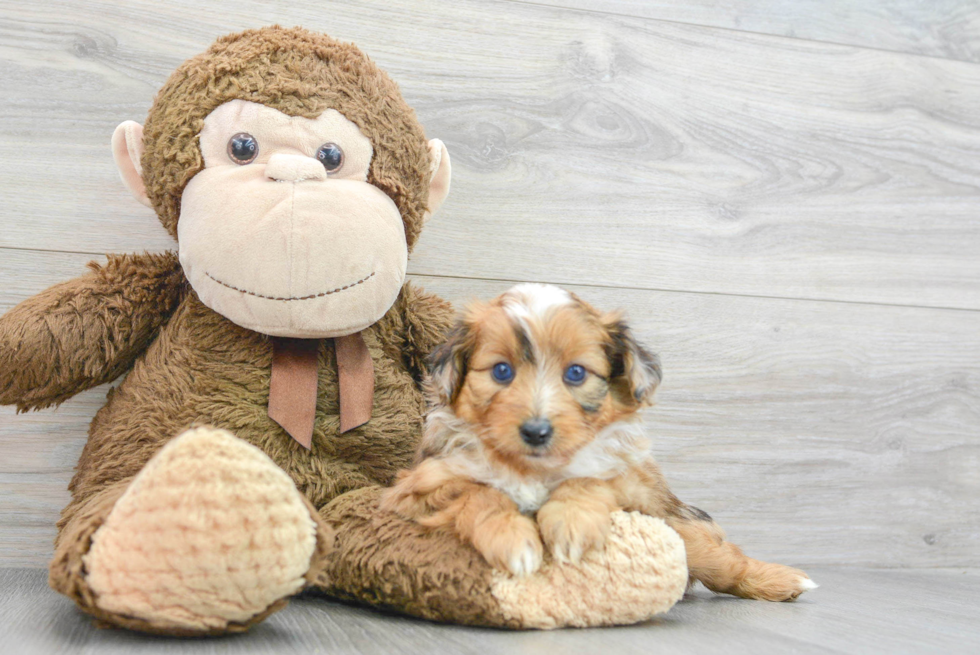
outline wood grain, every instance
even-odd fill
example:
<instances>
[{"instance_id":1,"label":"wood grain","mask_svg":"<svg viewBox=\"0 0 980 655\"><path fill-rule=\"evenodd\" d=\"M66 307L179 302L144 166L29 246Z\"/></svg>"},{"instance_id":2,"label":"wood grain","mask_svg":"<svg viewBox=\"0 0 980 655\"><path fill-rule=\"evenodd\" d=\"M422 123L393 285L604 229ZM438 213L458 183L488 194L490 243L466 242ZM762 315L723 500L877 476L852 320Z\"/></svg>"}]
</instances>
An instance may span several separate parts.
<instances>
[{"instance_id":1,"label":"wood grain","mask_svg":"<svg viewBox=\"0 0 980 655\"><path fill-rule=\"evenodd\" d=\"M357 42L397 79L431 135L446 140L454 161L453 193L424 236L410 266L415 274L496 279L534 279L573 284L980 309L980 112L980 65L699 26L503 1L410 2L406 0L321 3L242 1L231 6L183 2L76 3L58 0L43 4L0 2L0 149L18 155L0 158L1 247L96 253L168 248L174 245L149 212L126 195L111 164L108 141L115 123L144 116L154 93L175 66L224 32L269 23L300 24Z\"/></svg>"},{"instance_id":2,"label":"wood grain","mask_svg":"<svg viewBox=\"0 0 980 655\"><path fill-rule=\"evenodd\" d=\"M865 2L850 0L712 0L512 0L537 5L547 5L671 21L802 39L828 42L967 61L980 62L980 6L972 0L892 0Z\"/></svg>"},{"instance_id":3,"label":"wood grain","mask_svg":"<svg viewBox=\"0 0 980 655\"><path fill-rule=\"evenodd\" d=\"M406 654L457 653L461 655L618 653L644 655L654 650L661 653L725 653L729 655L754 655L758 653L927 654L957 655L975 652L980 628L974 617L980 600L980 574L974 570L874 570L824 567L811 572L823 585L794 603L770 603L715 596L701 589L689 594L665 615L645 624L621 628L517 632L435 624L334 602L320 597L302 597L246 634L206 640L153 638L121 630L99 630L66 599L49 590L43 570L0 569L0 640L8 651L26 655L68 652L84 655L128 654L136 651L150 655L279 653L285 655L327 652L338 655L397 652Z\"/></svg>"},{"instance_id":4,"label":"wood grain","mask_svg":"<svg viewBox=\"0 0 980 655\"><path fill-rule=\"evenodd\" d=\"M657 406L647 416L657 455L678 495L712 514L750 554L793 564L847 563L880 566L980 566L980 508L975 501L980 490L980 312L584 287L571 289L602 308L624 307L639 337L662 355L665 375ZM42 566L50 555L52 526L66 497L64 490L85 438L87 422L104 401L104 389L95 389L53 411L15 416L11 408L0 408L0 565ZM0 260L0 279L19 279L19 271L34 271L31 280L12 292L0 290L0 310L81 268L85 255L10 250L16 256ZM497 294L511 283L416 276L417 282L457 303Z\"/></svg>"}]
</instances>

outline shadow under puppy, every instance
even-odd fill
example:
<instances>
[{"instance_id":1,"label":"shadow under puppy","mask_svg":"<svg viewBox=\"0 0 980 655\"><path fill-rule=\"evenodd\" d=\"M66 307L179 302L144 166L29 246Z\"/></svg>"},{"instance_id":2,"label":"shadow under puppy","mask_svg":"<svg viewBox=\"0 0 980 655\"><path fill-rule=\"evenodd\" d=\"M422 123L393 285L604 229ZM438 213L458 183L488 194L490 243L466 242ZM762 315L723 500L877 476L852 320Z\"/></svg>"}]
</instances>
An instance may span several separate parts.
<instances>
[{"instance_id":1,"label":"shadow under puppy","mask_svg":"<svg viewBox=\"0 0 980 655\"><path fill-rule=\"evenodd\" d=\"M723 531L705 512L683 503L671 493L652 455L639 410L649 405L662 376L658 358L637 344L619 314L603 314L563 289L547 285L521 284L492 301L470 305L446 342L434 352L427 392L431 406L415 469L400 472L397 483L384 495L382 506L429 527L448 527L473 546L495 567L523 576L540 568L545 547L555 560L577 562L588 551L601 548L611 527L611 512L621 509L663 518L685 542L690 575L714 591L773 601L789 600L816 586L803 571L750 558L725 539Z\"/></svg>"}]
</instances>

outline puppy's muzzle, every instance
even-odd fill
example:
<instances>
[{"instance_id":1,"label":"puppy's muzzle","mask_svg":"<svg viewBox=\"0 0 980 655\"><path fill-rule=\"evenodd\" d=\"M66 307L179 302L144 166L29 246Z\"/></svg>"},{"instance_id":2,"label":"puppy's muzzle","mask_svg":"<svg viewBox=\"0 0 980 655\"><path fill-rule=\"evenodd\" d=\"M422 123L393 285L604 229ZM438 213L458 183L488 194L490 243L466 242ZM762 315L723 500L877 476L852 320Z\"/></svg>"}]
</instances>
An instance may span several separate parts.
<instances>
[{"instance_id":1,"label":"puppy's muzzle","mask_svg":"<svg viewBox=\"0 0 980 655\"><path fill-rule=\"evenodd\" d=\"M537 447L543 446L549 442L553 434L553 427L551 423L548 419L540 418L535 418L524 421L519 430L523 441L530 446Z\"/></svg>"}]
</instances>

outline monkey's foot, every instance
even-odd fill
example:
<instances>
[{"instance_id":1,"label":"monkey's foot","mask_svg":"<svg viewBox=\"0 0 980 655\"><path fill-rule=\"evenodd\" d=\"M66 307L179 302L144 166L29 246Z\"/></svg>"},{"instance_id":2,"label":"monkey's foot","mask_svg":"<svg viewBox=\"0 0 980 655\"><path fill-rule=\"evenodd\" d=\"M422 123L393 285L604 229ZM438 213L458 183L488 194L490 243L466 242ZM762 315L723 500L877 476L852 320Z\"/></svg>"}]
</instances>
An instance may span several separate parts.
<instances>
[{"instance_id":1,"label":"monkey's foot","mask_svg":"<svg viewBox=\"0 0 980 655\"><path fill-rule=\"evenodd\" d=\"M211 428L197 428L181 434L155 455L118 500L102 526L94 533L90 550L83 558L87 583L95 595L95 606L104 613L127 618L119 623L170 634L218 633L245 628L284 606L287 597L300 591L321 567L331 536L289 477L260 450L224 431Z\"/></svg>"}]
</instances>

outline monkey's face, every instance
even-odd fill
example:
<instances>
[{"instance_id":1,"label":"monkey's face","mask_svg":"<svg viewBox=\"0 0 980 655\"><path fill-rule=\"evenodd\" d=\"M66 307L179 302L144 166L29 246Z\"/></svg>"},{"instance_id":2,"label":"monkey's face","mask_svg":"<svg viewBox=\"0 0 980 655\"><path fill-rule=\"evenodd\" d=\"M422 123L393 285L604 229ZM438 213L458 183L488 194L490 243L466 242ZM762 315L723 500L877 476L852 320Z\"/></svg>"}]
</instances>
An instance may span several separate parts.
<instances>
[{"instance_id":1,"label":"monkey's face","mask_svg":"<svg viewBox=\"0 0 980 655\"><path fill-rule=\"evenodd\" d=\"M406 238L400 211L386 194L366 180L374 149L356 125L335 110L327 110L315 119L291 117L273 108L237 99L218 107L207 116L199 137L205 167L190 180L183 190L178 230L180 260L189 281L204 304L243 327L274 336L321 338L350 334L372 325L391 307L404 281L407 262Z\"/></svg>"},{"instance_id":2,"label":"monkey's face","mask_svg":"<svg viewBox=\"0 0 980 655\"><path fill-rule=\"evenodd\" d=\"M179 66L158 93L147 118L146 136L140 124L127 120L112 134L113 155L125 184L140 202L154 209L167 231L177 238L183 271L203 303L241 326L273 336L324 338L351 334L372 325L391 308L404 282L408 252L415 243L427 217L436 211L450 191L451 168L448 152L439 139L429 140L392 80L353 45L299 28L269 27L221 37L209 50Z\"/></svg>"}]
</instances>

